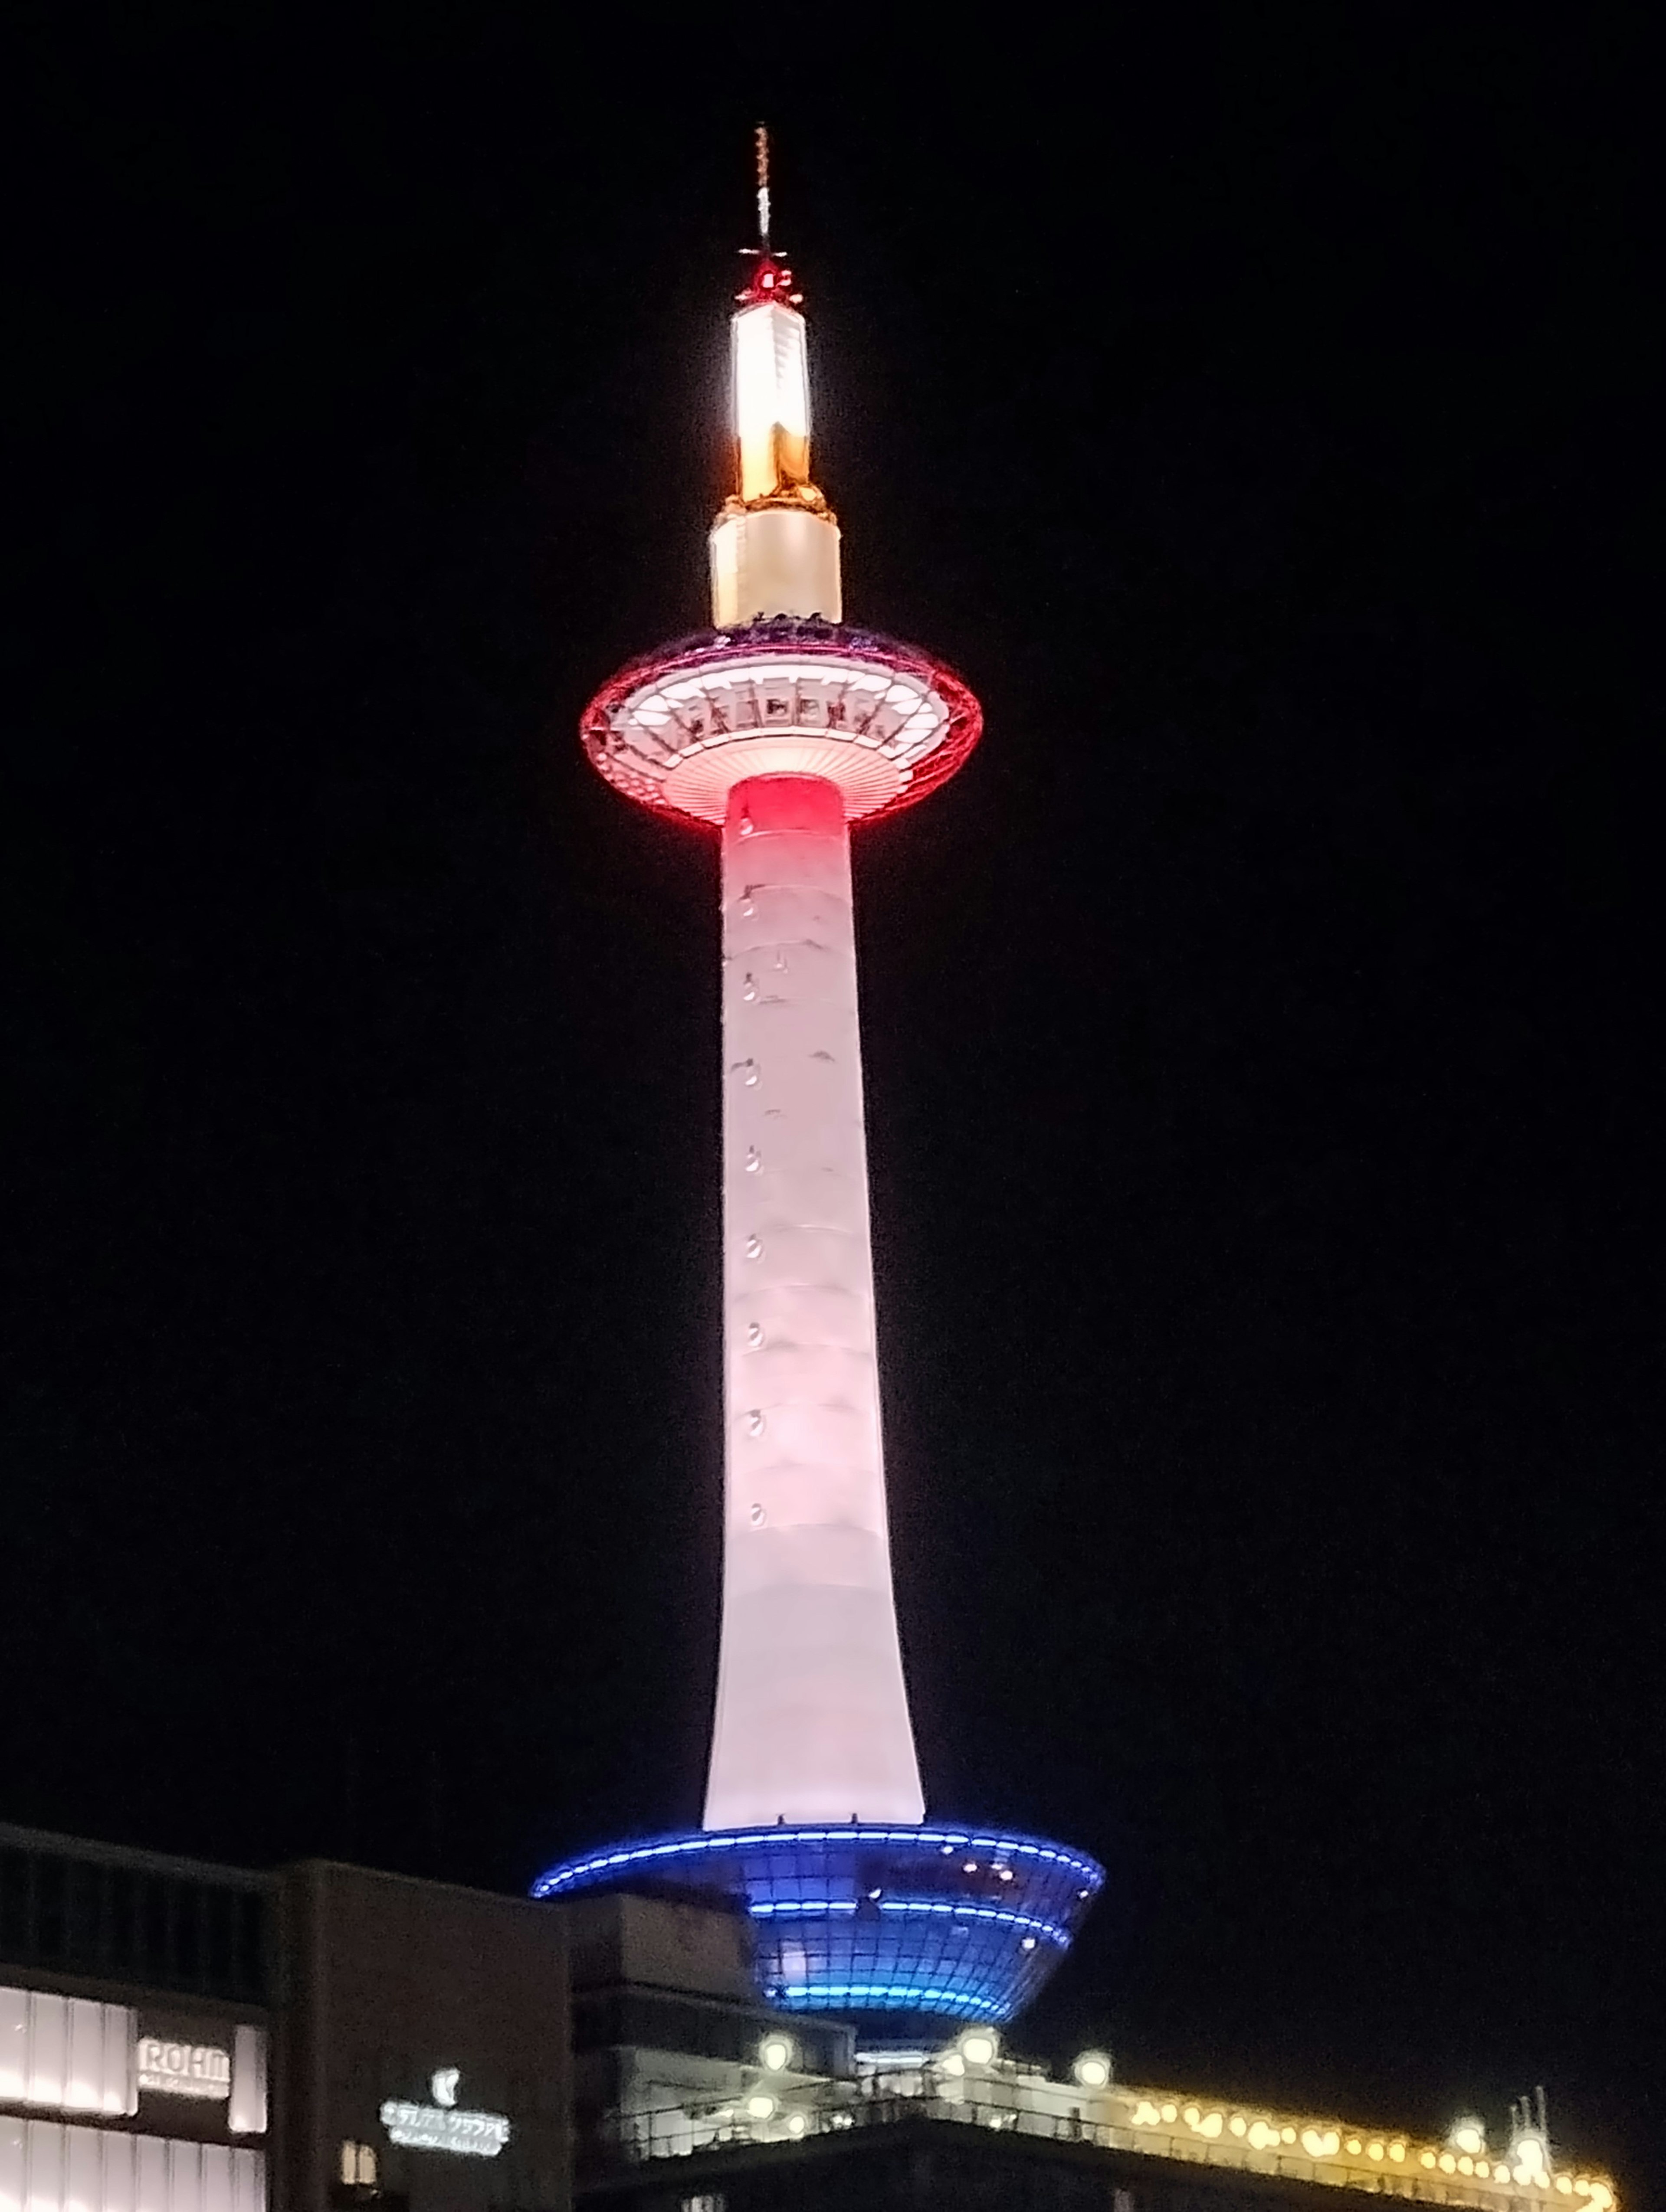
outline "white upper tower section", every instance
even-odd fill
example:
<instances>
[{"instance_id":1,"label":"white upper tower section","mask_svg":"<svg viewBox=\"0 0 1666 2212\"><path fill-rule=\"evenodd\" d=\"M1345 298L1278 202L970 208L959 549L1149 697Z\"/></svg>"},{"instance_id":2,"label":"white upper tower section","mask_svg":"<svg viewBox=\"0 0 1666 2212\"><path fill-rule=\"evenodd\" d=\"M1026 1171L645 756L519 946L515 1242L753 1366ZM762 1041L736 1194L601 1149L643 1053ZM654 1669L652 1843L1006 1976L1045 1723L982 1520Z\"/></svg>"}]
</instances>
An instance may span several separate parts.
<instances>
[{"instance_id":1,"label":"white upper tower section","mask_svg":"<svg viewBox=\"0 0 1666 2212\"><path fill-rule=\"evenodd\" d=\"M714 628L727 630L765 617L792 617L840 622L842 611L838 525L810 477L811 410L806 327L790 268L769 249L767 146L760 136L760 243L751 281L739 297L731 331L733 426L737 446L739 489L714 524L710 542Z\"/></svg>"}]
</instances>

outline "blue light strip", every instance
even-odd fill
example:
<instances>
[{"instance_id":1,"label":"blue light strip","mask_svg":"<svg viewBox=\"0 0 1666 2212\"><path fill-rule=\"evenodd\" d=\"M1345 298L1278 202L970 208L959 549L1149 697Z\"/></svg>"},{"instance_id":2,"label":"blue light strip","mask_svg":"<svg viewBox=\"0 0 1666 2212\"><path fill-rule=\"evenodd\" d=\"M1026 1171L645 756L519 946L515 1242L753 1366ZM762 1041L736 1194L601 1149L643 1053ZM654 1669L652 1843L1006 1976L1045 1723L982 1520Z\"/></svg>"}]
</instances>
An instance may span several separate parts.
<instances>
[{"instance_id":1,"label":"blue light strip","mask_svg":"<svg viewBox=\"0 0 1666 2212\"><path fill-rule=\"evenodd\" d=\"M875 1999L892 2002L908 2010L944 2004L953 2006L959 2016L973 2011L983 2014L999 2014L1000 2008L994 2000L973 1996L959 1990L916 1987L909 1984L864 1983L800 1983L786 1985L781 1994L790 2000L831 2004L857 2000L871 2004Z\"/></svg>"},{"instance_id":2,"label":"blue light strip","mask_svg":"<svg viewBox=\"0 0 1666 2212\"><path fill-rule=\"evenodd\" d=\"M858 1909L858 1899L824 1899L753 1903L748 1908L754 1917L821 1916L839 1913L854 1915Z\"/></svg>"},{"instance_id":3,"label":"blue light strip","mask_svg":"<svg viewBox=\"0 0 1666 2212\"><path fill-rule=\"evenodd\" d=\"M933 1828L886 1828L848 1825L831 1828L773 1828L702 1832L623 1848L549 1869L533 1886L532 1895L541 1898L599 1874L647 1860L737 1850L783 1850L806 1843L930 1844L945 1856L959 1850L975 1850L1004 1858L1020 1857L1060 1867L1079 1877L1096 1893L1104 1881L1103 1870L1097 1863L1057 1846L1020 1837Z\"/></svg>"},{"instance_id":4,"label":"blue light strip","mask_svg":"<svg viewBox=\"0 0 1666 2212\"><path fill-rule=\"evenodd\" d=\"M933 1901L883 1899L877 1907L881 1913L897 1915L930 1915L973 1919L1032 1931L1067 1949L1069 1935L1053 1923L1031 1915L1000 1908ZM830 1914L854 1915L859 1909L858 1899L819 1899L792 1901L766 1901L751 1904L748 1909L753 1917L820 1917Z\"/></svg>"}]
</instances>

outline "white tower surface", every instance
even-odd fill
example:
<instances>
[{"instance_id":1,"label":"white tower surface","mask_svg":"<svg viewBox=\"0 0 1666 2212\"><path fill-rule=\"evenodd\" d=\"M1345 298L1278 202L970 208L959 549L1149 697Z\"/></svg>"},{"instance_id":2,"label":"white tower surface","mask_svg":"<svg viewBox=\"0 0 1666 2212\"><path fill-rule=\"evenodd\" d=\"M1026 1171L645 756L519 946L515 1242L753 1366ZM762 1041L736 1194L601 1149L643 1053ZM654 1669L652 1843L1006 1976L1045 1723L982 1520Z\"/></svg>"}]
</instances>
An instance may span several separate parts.
<instances>
[{"instance_id":1,"label":"white tower surface","mask_svg":"<svg viewBox=\"0 0 1666 2212\"><path fill-rule=\"evenodd\" d=\"M706 1826L847 1820L921 1820L924 1805L907 1705L892 1591L882 1450L848 833L842 793L827 778L779 774L748 779L732 788L722 836L727 1481L722 1644Z\"/></svg>"}]
</instances>

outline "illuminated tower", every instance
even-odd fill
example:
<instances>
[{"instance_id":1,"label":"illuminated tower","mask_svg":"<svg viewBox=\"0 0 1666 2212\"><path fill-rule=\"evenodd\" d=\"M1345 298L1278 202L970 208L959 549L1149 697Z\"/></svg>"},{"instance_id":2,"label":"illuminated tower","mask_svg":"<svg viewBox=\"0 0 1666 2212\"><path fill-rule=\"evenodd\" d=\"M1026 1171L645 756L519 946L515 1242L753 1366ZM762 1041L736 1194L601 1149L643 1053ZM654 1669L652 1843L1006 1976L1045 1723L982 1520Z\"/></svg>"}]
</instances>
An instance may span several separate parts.
<instances>
[{"instance_id":1,"label":"illuminated tower","mask_svg":"<svg viewBox=\"0 0 1666 2212\"><path fill-rule=\"evenodd\" d=\"M1037 1838L925 1822L894 1610L883 1468L849 851L850 827L916 803L955 772L979 738L982 713L966 685L927 653L843 623L839 526L811 478L807 336L790 269L770 246L767 150L760 133L759 243L731 326L738 484L709 534L713 629L627 666L596 696L582 720L583 743L599 773L629 799L720 833L723 966L725 1542L720 1680L703 1831L588 1855L550 1870L534 1893L550 1895L659 1874L743 1894L757 1924L761 1979L779 2002L877 2014L903 2033L928 2017L1005 2019L1055 1964L1102 1877L1092 1860Z\"/></svg>"}]
</instances>

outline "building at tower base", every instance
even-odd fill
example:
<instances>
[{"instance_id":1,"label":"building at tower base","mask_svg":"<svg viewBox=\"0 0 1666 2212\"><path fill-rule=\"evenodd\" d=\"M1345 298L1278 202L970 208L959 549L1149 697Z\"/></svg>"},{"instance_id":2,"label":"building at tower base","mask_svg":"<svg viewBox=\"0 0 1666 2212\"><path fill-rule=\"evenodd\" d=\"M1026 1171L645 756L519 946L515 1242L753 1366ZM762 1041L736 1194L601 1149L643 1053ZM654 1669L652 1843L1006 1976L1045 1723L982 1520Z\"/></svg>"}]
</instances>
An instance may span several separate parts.
<instances>
[{"instance_id":1,"label":"building at tower base","mask_svg":"<svg viewBox=\"0 0 1666 2212\"><path fill-rule=\"evenodd\" d=\"M584 1893L552 1905L319 1862L265 1873L207 1864L0 1825L0 2212L559 2212L569 2203L627 2212L1308 2212L1338 2190L1481 2212L1618 2212L1612 2179L1570 2158L1525 2100L1499 2136L1464 2112L1440 2140L1346 2121L1329 2111L1122 2082L1103 2049L1052 2069L1015 2054L988 2024L926 2023L913 2048L864 2055L856 2027L826 2014L784 2013L759 1996L751 1954L758 1921L746 1910L683 1894Z\"/></svg>"}]
</instances>

